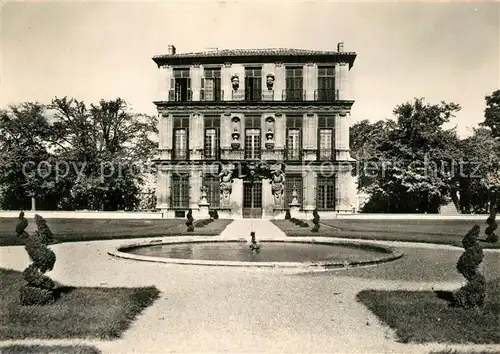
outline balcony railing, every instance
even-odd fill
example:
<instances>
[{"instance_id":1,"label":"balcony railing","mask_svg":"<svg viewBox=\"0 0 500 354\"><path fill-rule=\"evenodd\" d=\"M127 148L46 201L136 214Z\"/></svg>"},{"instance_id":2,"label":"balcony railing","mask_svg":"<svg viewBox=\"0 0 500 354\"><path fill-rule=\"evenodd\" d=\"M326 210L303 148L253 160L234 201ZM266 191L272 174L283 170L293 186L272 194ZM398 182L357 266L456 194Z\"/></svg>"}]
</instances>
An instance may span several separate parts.
<instances>
[{"instance_id":1,"label":"balcony railing","mask_svg":"<svg viewBox=\"0 0 500 354\"><path fill-rule=\"evenodd\" d=\"M220 149L218 148L214 148L212 149L204 149L203 154L204 159L209 160L216 160L220 159Z\"/></svg>"},{"instance_id":2,"label":"balcony railing","mask_svg":"<svg viewBox=\"0 0 500 354\"><path fill-rule=\"evenodd\" d=\"M282 91L282 100L285 101L305 101L306 99L306 91L302 89L286 89Z\"/></svg>"},{"instance_id":3,"label":"balcony railing","mask_svg":"<svg viewBox=\"0 0 500 354\"><path fill-rule=\"evenodd\" d=\"M331 102L339 99L339 90L329 89L319 89L314 91L314 99L315 101L326 102Z\"/></svg>"},{"instance_id":4,"label":"balcony railing","mask_svg":"<svg viewBox=\"0 0 500 354\"><path fill-rule=\"evenodd\" d=\"M213 90L201 89L200 92L200 101L204 101L206 102L213 101L215 102L224 101L224 91L222 90Z\"/></svg>"},{"instance_id":5,"label":"balcony railing","mask_svg":"<svg viewBox=\"0 0 500 354\"><path fill-rule=\"evenodd\" d=\"M284 159L286 160L293 161L298 161L302 159L302 150L300 149L289 149L289 148L285 150L284 149L285 153Z\"/></svg>"},{"instance_id":6,"label":"balcony railing","mask_svg":"<svg viewBox=\"0 0 500 354\"><path fill-rule=\"evenodd\" d=\"M179 102L188 101L192 101L192 97L193 97L191 89L183 90L173 90L173 89L169 91L169 101L175 101Z\"/></svg>"},{"instance_id":7,"label":"balcony railing","mask_svg":"<svg viewBox=\"0 0 500 354\"><path fill-rule=\"evenodd\" d=\"M176 149L172 149L171 159L176 161L189 160L189 150L187 149L179 149L181 150Z\"/></svg>"},{"instance_id":8,"label":"balcony railing","mask_svg":"<svg viewBox=\"0 0 500 354\"><path fill-rule=\"evenodd\" d=\"M260 92L246 92L241 89L237 91L231 90L229 101L241 101L252 102L273 101L278 100L289 102L301 102L305 101L328 102L333 102L340 99L339 90L329 89L322 89L314 90L314 95L312 96L307 94L306 90L298 89L288 89L282 90L281 97L275 97L275 92L272 90L263 90ZM200 89L199 100L205 102L221 102L226 100L226 98L223 90L212 90ZM191 89L186 90L169 90L169 101L182 102L189 102L193 101L193 93Z\"/></svg>"},{"instance_id":9,"label":"balcony railing","mask_svg":"<svg viewBox=\"0 0 500 354\"><path fill-rule=\"evenodd\" d=\"M333 148L329 149L318 149L317 154L318 161L319 160L324 161L331 160L335 160L335 152Z\"/></svg>"}]
</instances>

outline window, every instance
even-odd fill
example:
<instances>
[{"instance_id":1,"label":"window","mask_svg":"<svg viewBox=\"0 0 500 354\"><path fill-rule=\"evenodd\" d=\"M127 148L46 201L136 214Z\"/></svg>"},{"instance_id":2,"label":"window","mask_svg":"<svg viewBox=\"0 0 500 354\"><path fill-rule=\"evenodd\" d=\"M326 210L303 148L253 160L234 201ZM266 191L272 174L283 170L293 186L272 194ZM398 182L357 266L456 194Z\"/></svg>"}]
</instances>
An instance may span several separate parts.
<instances>
[{"instance_id":1,"label":"window","mask_svg":"<svg viewBox=\"0 0 500 354\"><path fill-rule=\"evenodd\" d=\"M335 94L335 70L334 66L326 66L318 68L318 88L317 92L316 99L320 101L332 101L336 99Z\"/></svg>"},{"instance_id":2,"label":"window","mask_svg":"<svg viewBox=\"0 0 500 354\"><path fill-rule=\"evenodd\" d=\"M219 142L220 120L220 116L205 116L204 121L205 128L204 149L204 155L205 159L218 159L219 155Z\"/></svg>"},{"instance_id":3,"label":"window","mask_svg":"<svg viewBox=\"0 0 500 354\"><path fill-rule=\"evenodd\" d=\"M285 101L301 101L304 99L303 82L303 67L286 67L286 78Z\"/></svg>"},{"instance_id":4,"label":"window","mask_svg":"<svg viewBox=\"0 0 500 354\"><path fill-rule=\"evenodd\" d=\"M287 115L286 120L287 131L286 148L286 156L287 160L301 160L301 132L302 128L303 116L301 115Z\"/></svg>"},{"instance_id":5,"label":"window","mask_svg":"<svg viewBox=\"0 0 500 354\"><path fill-rule=\"evenodd\" d=\"M334 159L334 141L335 121L335 117L331 116L319 115L318 118L318 126L319 130L318 135L318 159L323 160Z\"/></svg>"},{"instance_id":6,"label":"window","mask_svg":"<svg viewBox=\"0 0 500 354\"><path fill-rule=\"evenodd\" d=\"M285 206L287 209L292 201L293 195L293 189L297 190L297 198L298 202L302 205L303 201L303 179L301 175L288 175L288 173L285 177Z\"/></svg>"},{"instance_id":7,"label":"window","mask_svg":"<svg viewBox=\"0 0 500 354\"><path fill-rule=\"evenodd\" d=\"M189 209L189 176L172 175L171 198L171 209Z\"/></svg>"},{"instance_id":8,"label":"window","mask_svg":"<svg viewBox=\"0 0 500 354\"><path fill-rule=\"evenodd\" d=\"M250 101L260 101L262 97L262 72L261 68L245 68L245 100Z\"/></svg>"},{"instance_id":9,"label":"window","mask_svg":"<svg viewBox=\"0 0 500 354\"><path fill-rule=\"evenodd\" d=\"M172 160L188 160L188 155L189 149L188 144L189 118L186 116L174 116L173 144L173 153Z\"/></svg>"},{"instance_id":10,"label":"window","mask_svg":"<svg viewBox=\"0 0 500 354\"><path fill-rule=\"evenodd\" d=\"M319 158L323 160L332 158L333 146L332 148L333 140L333 133L332 129L324 128L323 128L319 130Z\"/></svg>"},{"instance_id":11,"label":"window","mask_svg":"<svg viewBox=\"0 0 500 354\"><path fill-rule=\"evenodd\" d=\"M215 159L217 154L217 133L216 129L212 128L210 128L205 130L205 156L203 156L207 159Z\"/></svg>"},{"instance_id":12,"label":"window","mask_svg":"<svg viewBox=\"0 0 500 354\"><path fill-rule=\"evenodd\" d=\"M216 176L212 176L208 175L210 176L204 176L203 179L203 184L207 189L207 200L210 205L209 206L210 209L216 209L220 208L220 182L218 177Z\"/></svg>"},{"instance_id":13,"label":"window","mask_svg":"<svg viewBox=\"0 0 500 354\"><path fill-rule=\"evenodd\" d=\"M328 211L335 210L335 182L334 177L318 177L316 185L317 189L316 202L317 203L316 208L319 210Z\"/></svg>"},{"instance_id":14,"label":"window","mask_svg":"<svg viewBox=\"0 0 500 354\"><path fill-rule=\"evenodd\" d=\"M171 84L172 88L171 91L171 95L170 99L174 101L191 101L192 97L191 86L191 81L190 76L189 69L185 68L177 68L173 70L173 76Z\"/></svg>"},{"instance_id":15,"label":"window","mask_svg":"<svg viewBox=\"0 0 500 354\"><path fill-rule=\"evenodd\" d=\"M301 154L300 129L292 128L288 128L287 131L287 147L286 151L288 160L300 160Z\"/></svg>"},{"instance_id":16,"label":"window","mask_svg":"<svg viewBox=\"0 0 500 354\"><path fill-rule=\"evenodd\" d=\"M204 77L201 82L201 87L200 100L205 101L222 101L221 80L221 72L220 68L206 68L204 71Z\"/></svg>"},{"instance_id":17,"label":"window","mask_svg":"<svg viewBox=\"0 0 500 354\"><path fill-rule=\"evenodd\" d=\"M246 129L245 136L245 159L260 159L261 155L261 148L260 150L261 142L260 129Z\"/></svg>"}]
</instances>

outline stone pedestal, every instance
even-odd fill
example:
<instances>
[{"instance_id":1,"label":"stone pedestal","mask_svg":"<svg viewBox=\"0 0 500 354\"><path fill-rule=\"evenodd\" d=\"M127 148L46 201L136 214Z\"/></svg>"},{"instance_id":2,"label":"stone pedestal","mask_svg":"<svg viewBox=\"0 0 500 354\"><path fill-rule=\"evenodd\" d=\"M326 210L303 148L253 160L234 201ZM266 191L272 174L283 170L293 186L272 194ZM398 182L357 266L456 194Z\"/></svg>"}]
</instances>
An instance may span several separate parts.
<instances>
[{"instance_id":1,"label":"stone pedestal","mask_svg":"<svg viewBox=\"0 0 500 354\"><path fill-rule=\"evenodd\" d=\"M198 218L200 218L204 219L209 218L209 204L208 202L204 202L206 203L199 201L201 202L197 205L199 206L198 213Z\"/></svg>"},{"instance_id":2,"label":"stone pedestal","mask_svg":"<svg viewBox=\"0 0 500 354\"><path fill-rule=\"evenodd\" d=\"M296 202L295 204L292 200L292 203L289 204L290 214L292 218L298 218L300 213L300 203Z\"/></svg>"},{"instance_id":3,"label":"stone pedestal","mask_svg":"<svg viewBox=\"0 0 500 354\"><path fill-rule=\"evenodd\" d=\"M207 189L204 185L201 189L201 196L200 200L198 204L198 218L209 218L209 205L210 205L207 200Z\"/></svg>"}]
</instances>

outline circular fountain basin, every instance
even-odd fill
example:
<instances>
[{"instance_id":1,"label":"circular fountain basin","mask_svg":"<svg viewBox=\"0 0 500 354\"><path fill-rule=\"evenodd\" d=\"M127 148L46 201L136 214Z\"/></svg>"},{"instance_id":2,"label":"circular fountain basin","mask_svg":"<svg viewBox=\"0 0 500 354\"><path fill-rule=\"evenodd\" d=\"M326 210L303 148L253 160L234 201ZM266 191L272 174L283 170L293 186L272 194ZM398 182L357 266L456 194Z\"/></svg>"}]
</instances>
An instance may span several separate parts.
<instances>
[{"instance_id":1,"label":"circular fountain basin","mask_svg":"<svg viewBox=\"0 0 500 354\"><path fill-rule=\"evenodd\" d=\"M262 240L258 242L260 250L254 253L249 247L249 242L242 240L228 240L200 238L180 241L164 239L142 242L123 246L109 253L114 256L136 260L169 263L201 265L259 267L313 267L334 268L349 267L378 264L395 260L402 257L404 253L392 248L377 244L358 242L347 242L307 239Z\"/></svg>"}]
</instances>

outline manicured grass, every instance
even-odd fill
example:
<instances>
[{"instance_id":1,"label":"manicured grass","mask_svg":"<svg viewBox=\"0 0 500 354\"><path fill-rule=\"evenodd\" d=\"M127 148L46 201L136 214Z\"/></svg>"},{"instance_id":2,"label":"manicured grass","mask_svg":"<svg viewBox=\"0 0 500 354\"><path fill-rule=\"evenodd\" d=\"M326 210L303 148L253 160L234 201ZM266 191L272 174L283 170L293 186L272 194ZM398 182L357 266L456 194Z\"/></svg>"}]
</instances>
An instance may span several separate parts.
<instances>
[{"instance_id":1,"label":"manicured grass","mask_svg":"<svg viewBox=\"0 0 500 354\"><path fill-rule=\"evenodd\" d=\"M133 288L67 288L59 288L61 294L59 299L52 305L42 306L20 306L19 291L23 281L21 273L13 270L0 269L0 333L0 340L37 338L35 339L95 338L100 339L117 339L131 324L135 317L154 302L159 296L159 292L155 287Z\"/></svg>"},{"instance_id":2,"label":"manicured grass","mask_svg":"<svg viewBox=\"0 0 500 354\"><path fill-rule=\"evenodd\" d=\"M192 233L188 233L186 228L184 219L142 220L97 219L46 219L47 223L54 235L57 242L68 242L134 238L145 237L174 236L190 235L211 236L219 235L232 220L222 219L218 219L204 227L198 228ZM0 246L21 245L24 243L15 235L15 229L18 219L14 218L0 218ZM33 227L34 221L28 218L30 225L28 228ZM42 217L44 213L40 213Z\"/></svg>"},{"instance_id":3,"label":"manicured grass","mask_svg":"<svg viewBox=\"0 0 500 354\"><path fill-rule=\"evenodd\" d=\"M320 236L375 240L394 241L401 241L446 244L462 247L461 242L463 237L476 223L481 226L481 230L483 234L487 226L484 220L342 220L327 219L319 221L322 223L318 233L311 232L312 222L308 228L297 226L289 221L285 220L274 220L273 222L284 232L289 236ZM483 243L483 248L500 248L500 241L495 244Z\"/></svg>"},{"instance_id":4,"label":"manicured grass","mask_svg":"<svg viewBox=\"0 0 500 354\"><path fill-rule=\"evenodd\" d=\"M25 345L12 345L10 346L0 347L0 353L5 354L98 354L102 353L100 350L94 347L86 346L59 346Z\"/></svg>"},{"instance_id":5,"label":"manicured grass","mask_svg":"<svg viewBox=\"0 0 500 354\"><path fill-rule=\"evenodd\" d=\"M396 331L396 335L401 342L428 343L432 342L460 344L468 343L485 344L500 344L500 299L499 295L500 287L500 279L488 282L488 289L486 302L483 309L466 309L449 307L447 301L440 298L436 293L429 291L383 291L367 290L359 293L357 299L370 309L377 316L384 322Z\"/></svg>"}]
</instances>

